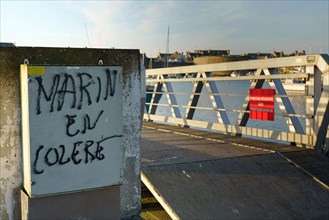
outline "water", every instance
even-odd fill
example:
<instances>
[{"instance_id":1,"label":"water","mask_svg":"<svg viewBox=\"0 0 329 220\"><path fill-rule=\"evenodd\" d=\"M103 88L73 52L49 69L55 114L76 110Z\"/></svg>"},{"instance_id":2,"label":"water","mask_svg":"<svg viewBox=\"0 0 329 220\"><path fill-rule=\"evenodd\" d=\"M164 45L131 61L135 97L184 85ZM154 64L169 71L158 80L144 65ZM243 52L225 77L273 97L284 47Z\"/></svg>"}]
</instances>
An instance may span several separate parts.
<instances>
[{"instance_id":1,"label":"water","mask_svg":"<svg viewBox=\"0 0 329 220\"><path fill-rule=\"evenodd\" d=\"M216 82L217 88L221 97L225 109L244 110L242 106L246 97L249 93L250 81L222 81ZM270 130L288 132L289 130L284 117L280 115L275 115L275 121L264 121L249 119L246 127L258 128ZM293 94L289 98L295 110L296 114L304 115L306 111L306 104L305 96L301 93ZM196 109L193 119L196 120L212 122L218 122L216 112L212 110L204 110ZM172 83L173 90L178 93L190 93L194 87L192 82L176 83ZM213 108L206 86L204 86L199 100L198 107L204 107ZM179 106L187 106L190 96L185 94L175 94ZM172 116L170 108L167 106L158 106L156 114L164 116ZM236 126L238 123L238 112L226 111L231 124ZM160 104L168 104L166 96L163 94L160 100ZM275 113L281 114L278 103L275 100ZM298 118L304 130L305 132L305 118ZM182 116L184 117L186 109L181 107L179 109ZM270 88L269 84L265 82L262 88ZM227 96L222 94L239 94L235 96Z\"/></svg>"}]
</instances>

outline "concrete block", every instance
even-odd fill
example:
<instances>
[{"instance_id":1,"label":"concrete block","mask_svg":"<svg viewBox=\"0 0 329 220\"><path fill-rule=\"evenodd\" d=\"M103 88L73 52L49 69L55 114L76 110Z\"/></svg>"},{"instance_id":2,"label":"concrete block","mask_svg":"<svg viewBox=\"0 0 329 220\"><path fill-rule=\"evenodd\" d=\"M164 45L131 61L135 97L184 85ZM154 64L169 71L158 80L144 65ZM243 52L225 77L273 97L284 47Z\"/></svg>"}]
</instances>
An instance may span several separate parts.
<instances>
[{"instance_id":1,"label":"concrete block","mask_svg":"<svg viewBox=\"0 0 329 220\"><path fill-rule=\"evenodd\" d=\"M73 193L64 194L52 196L48 196L36 198L31 198L23 191L20 192L21 198L21 216L15 216L15 219L26 219L35 220L52 219L56 220L61 219L98 219L98 220L120 219L120 187L111 187L102 189Z\"/></svg>"}]
</instances>

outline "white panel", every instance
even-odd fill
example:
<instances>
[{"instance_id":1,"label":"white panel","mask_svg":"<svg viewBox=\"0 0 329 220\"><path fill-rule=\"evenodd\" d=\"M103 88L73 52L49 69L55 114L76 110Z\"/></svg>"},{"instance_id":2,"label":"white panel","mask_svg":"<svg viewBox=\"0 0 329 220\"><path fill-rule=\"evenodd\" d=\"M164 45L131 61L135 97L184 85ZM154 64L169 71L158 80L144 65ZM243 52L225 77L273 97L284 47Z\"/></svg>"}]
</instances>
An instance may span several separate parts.
<instances>
[{"instance_id":1,"label":"white panel","mask_svg":"<svg viewBox=\"0 0 329 220\"><path fill-rule=\"evenodd\" d=\"M82 66L78 67L58 66L31 66L27 68L28 80L28 98L29 118L23 116L23 121L29 121L30 138L28 143L23 143L24 148L30 149L23 154L24 166L30 166L30 173L24 173L24 185L31 197L103 187L122 183L121 171L123 164L123 131L122 108L122 68L115 66ZM23 77L25 71L21 71Z\"/></svg>"}]
</instances>

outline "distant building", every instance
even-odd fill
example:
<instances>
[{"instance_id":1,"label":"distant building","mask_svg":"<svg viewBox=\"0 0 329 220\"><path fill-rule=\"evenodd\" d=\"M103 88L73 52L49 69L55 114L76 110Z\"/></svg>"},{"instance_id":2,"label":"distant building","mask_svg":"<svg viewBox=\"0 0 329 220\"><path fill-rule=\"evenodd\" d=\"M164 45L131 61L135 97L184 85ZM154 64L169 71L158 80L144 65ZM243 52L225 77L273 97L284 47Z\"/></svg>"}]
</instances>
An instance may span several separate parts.
<instances>
[{"instance_id":1,"label":"distant building","mask_svg":"<svg viewBox=\"0 0 329 220\"><path fill-rule=\"evenodd\" d=\"M230 50L213 50L207 49L209 50L194 50L194 52L189 52L191 51L186 52L186 60L188 61L192 61L195 59L193 58L199 57L210 56L214 56L219 57L217 56L223 57L230 56Z\"/></svg>"},{"instance_id":2,"label":"distant building","mask_svg":"<svg viewBox=\"0 0 329 220\"><path fill-rule=\"evenodd\" d=\"M262 53L259 52L255 53L247 53L245 56L249 57L247 58L251 60L256 59L264 59L276 57L276 55L272 53Z\"/></svg>"},{"instance_id":3,"label":"distant building","mask_svg":"<svg viewBox=\"0 0 329 220\"><path fill-rule=\"evenodd\" d=\"M286 56L283 51L279 52L277 51L273 51L273 54L272 52L273 57L282 57Z\"/></svg>"},{"instance_id":4,"label":"distant building","mask_svg":"<svg viewBox=\"0 0 329 220\"><path fill-rule=\"evenodd\" d=\"M264 59L274 58L281 57L294 56L305 55L305 51L296 51L288 55L283 52L274 51L271 53L264 53L260 52L254 53L247 53L239 55L231 55L229 50L213 50L210 49L206 50L194 50L193 52L187 51L185 56L183 52L163 53L159 52L158 56L153 58L148 58L145 54L141 54L142 60L146 69L159 68L181 66L206 64L215 63L230 62L247 60Z\"/></svg>"},{"instance_id":5,"label":"distant building","mask_svg":"<svg viewBox=\"0 0 329 220\"><path fill-rule=\"evenodd\" d=\"M15 44L14 43L6 42L0 42L0 47L15 47Z\"/></svg>"},{"instance_id":6,"label":"distant building","mask_svg":"<svg viewBox=\"0 0 329 220\"><path fill-rule=\"evenodd\" d=\"M151 58L147 57L147 56L145 53L141 54L141 56L142 62L143 62L146 69L160 68L169 67L182 66L191 65L194 63L192 62L187 62L184 54L182 53L177 52L173 53L167 53L169 54L163 53L159 53L157 57ZM168 59L168 63L167 61Z\"/></svg>"},{"instance_id":7,"label":"distant building","mask_svg":"<svg viewBox=\"0 0 329 220\"><path fill-rule=\"evenodd\" d=\"M171 53L161 53L159 52L157 59L159 61L166 61L168 58L168 62L185 62L185 57L182 51L181 53L180 53L176 51L177 52Z\"/></svg>"},{"instance_id":8,"label":"distant building","mask_svg":"<svg viewBox=\"0 0 329 220\"><path fill-rule=\"evenodd\" d=\"M301 51L295 51L295 52L290 54L289 56L297 56L306 55L305 50Z\"/></svg>"},{"instance_id":9,"label":"distant building","mask_svg":"<svg viewBox=\"0 0 329 220\"><path fill-rule=\"evenodd\" d=\"M213 50L210 49L206 50L196 50L193 52L201 54L204 56L229 56L230 54L230 50Z\"/></svg>"}]
</instances>

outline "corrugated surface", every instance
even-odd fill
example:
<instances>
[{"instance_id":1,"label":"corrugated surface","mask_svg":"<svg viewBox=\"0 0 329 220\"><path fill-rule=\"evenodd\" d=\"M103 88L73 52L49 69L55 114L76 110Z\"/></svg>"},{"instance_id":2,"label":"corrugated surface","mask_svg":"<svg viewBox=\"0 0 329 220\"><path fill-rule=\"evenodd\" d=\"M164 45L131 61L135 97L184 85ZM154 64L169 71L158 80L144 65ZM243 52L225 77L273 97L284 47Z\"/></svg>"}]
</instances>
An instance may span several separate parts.
<instances>
[{"instance_id":1,"label":"corrugated surface","mask_svg":"<svg viewBox=\"0 0 329 220\"><path fill-rule=\"evenodd\" d=\"M141 218L145 219L146 220L168 220L172 219L170 217L160 204L158 202L148 189L144 186L145 187L142 187L141 197L141 201L142 209L140 213Z\"/></svg>"}]
</instances>

